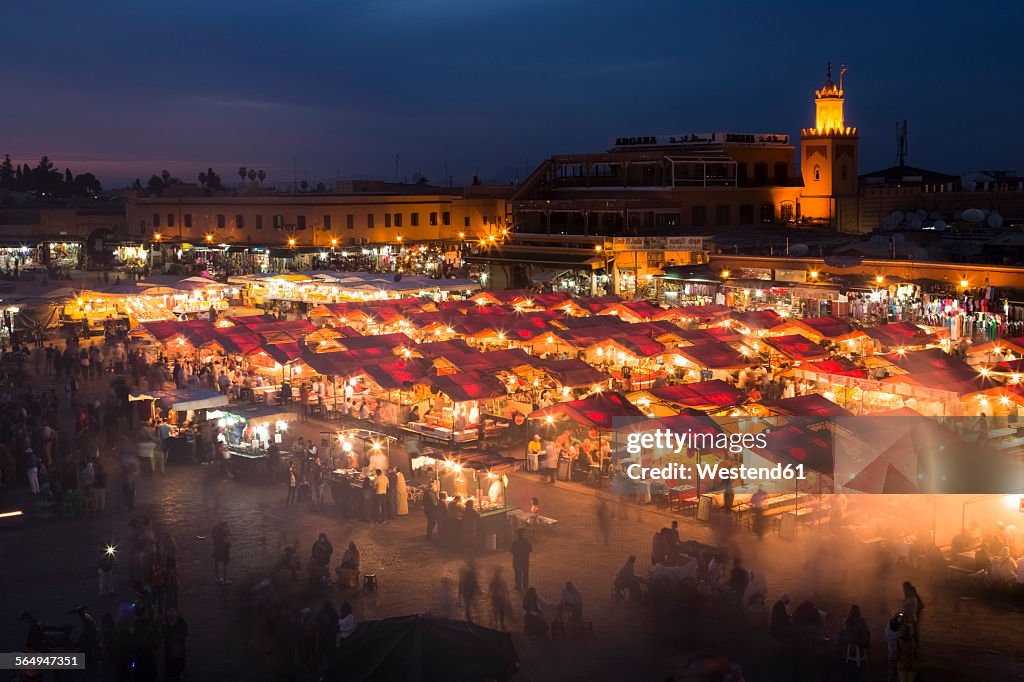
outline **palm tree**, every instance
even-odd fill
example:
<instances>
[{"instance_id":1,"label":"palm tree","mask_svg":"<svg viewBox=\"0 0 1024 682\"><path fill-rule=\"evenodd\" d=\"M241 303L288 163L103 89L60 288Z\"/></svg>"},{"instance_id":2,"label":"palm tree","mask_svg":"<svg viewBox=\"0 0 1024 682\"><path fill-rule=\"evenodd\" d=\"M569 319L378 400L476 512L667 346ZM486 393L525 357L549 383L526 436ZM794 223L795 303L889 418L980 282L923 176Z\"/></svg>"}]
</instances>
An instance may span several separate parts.
<instances>
[{"instance_id":1,"label":"palm tree","mask_svg":"<svg viewBox=\"0 0 1024 682\"><path fill-rule=\"evenodd\" d=\"M256 169L249 169L248 172L248 178L250 182L254 182L255 181L257 177L257 173Z\"/></svg>"},{"instance_id":2,"label":"palm tree","mask_svg":"<svg viewBox=\"0 0 1024 682\"><path fill-rule=\"evenodd\" d=\"M260 169L257 173L257 176L260 183L262 185L266 177L266 174L264 170Z\"/></svg>"},{"instance_id":3,"label":"palm tree","mask_svg":"<svg viewBox=\"0 0 1024 682\"><path fill-rule=\"evenodd\" d=\"M242 185L244 186L247 175L247 168L243 166L238 168L238 174L241 180Z\"/></svg>"}]
</instances>

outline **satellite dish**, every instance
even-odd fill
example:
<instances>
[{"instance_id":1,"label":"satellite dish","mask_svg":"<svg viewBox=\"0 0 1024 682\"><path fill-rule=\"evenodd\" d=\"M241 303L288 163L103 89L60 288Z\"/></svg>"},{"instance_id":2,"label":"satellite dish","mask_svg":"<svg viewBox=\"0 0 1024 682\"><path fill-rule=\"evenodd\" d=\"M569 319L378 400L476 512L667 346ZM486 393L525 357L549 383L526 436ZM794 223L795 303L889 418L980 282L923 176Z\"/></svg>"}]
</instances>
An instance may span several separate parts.
<instances>
[{"instance_id":1,"label":"satellite dish","mask_svg":"<svg viewBox=\"0 0 1024 682\"><path fill-rule=\"evenodd\" d=\"M910 218L908 222L913 229L919 229L923 226L923 221L921 217L915 213Z\"/></svg>"},{"instance_id":2,"label":"satellite dish","mask_svg":"<svg viewBox=\"0 0 1024 682\"><path fill-rule=\"evenodd\" d=\"M799 243L790 246L789 251L789 255L799 257L807 255L809 252L809 247L805 244Z\"/></svg>"},{"instance_id":3,"label":"satellite dish","mask_svg":"<svg viewBox=\"0 0 1024 682\"><path fill-rule=\"evenodd\" d=\"M916 247L911 253L911 260L923 261L928 260L928 250L922 247Z\"/></svg>"},{"instance_id":4,"label":"satellite dish","mask_svg":"<svg viewBox=\"0 0 1024 682\"><path fill-rule=\"evenodd\" d=\"M400 273L396 273L393 278L393 281L396 283L401 281L402 279L402 274Z\"/></svg>"},{"instance_id":5,"label":"satellite dish","mask_svg":"<svg viewBox=\"0 0 1024 682\"><path fill-rule=\"evenodd\" d=\"M905 241L904 235L900 233L896 233L892 235L892 241L896 243L901 243Z\"/></svg>"},{"instance_id":6,"label":"satellite dish","mask_svg":"<svg viewBox=\"0 0 1024 682\"><path fill-rule=\"evenodd\" d=\"M985 218L984 212L979 209L973 208L965 209L961 214L961 219L970 223L981 223Z\"/></svg>"},{"instance_id":7,"label":"satellite dish","mask_svg":"<svg viewBox=\"0 0 1024 682\"><path fill-rule=\"evenodd\" d=\"M944 221L940 219L935 221L934 226L935 231L946 231L947 225Z\"/></svg>"},{"instance_id":8,"label":"satellite dish","mask_svg":"<svg viewBox=\"0 0 1024 682\"><path fill-rule=\"evenodd\" d=\"M977 187L977 183L973 180L968 179L961 182L962 188L966 191L973 191Z\"/></svg>"},{"instance_id":9,"label":"satellite dish","mask_svg":"<svg viewBox=\"0 0 1024 682\"><path fill-rule=\"evenodd\" d=\"M1001 215L997 212L993 212L988 215L986 222L989 226L994 229L1000 228L1003 224L1003 219Z\"/></svg>"},{"instance_id":10,"label":"satellite dish","mask_svg":"<svg viewBox=\"0 0 1024 682\"><path fill-rule=\"evenodd\" d=\"M932 211L929 217L932 220L938 220L942 219L942 215L941 212L937 211Z\"/></svg>"},{"instance_id":11,"label":"satellite dish","mask_svg":"<svg viewBox=\"0 0 1024 682\"><path fill-rule=\"evenodd\" d=\"M892 215L897 224L903 223L905 217L904 213L901 211L895 211L890 215Z\"/></svg>"},{"instance_id":12,"label":"satellite dish","mask_svg":"<svg viewBox=\"0 0 1024 682\"><path fill-rule=\"evenodd\" d=\"M927 218L928 217L928 213L925 209L920 209L915 212L915 215L919 218L923 220Z\"/></svg>"},{"instance_id":13,"label":"satellite dish","mask_svg":"<svg viewBox=\"0 0 1024 682\"><path fill-rule=\"evenodd\" d=\"M881 222L881 226L883 230L890 231L896 228L898 224L894 216L890 214L883 217Z\"/></svg>"}]
</instances>

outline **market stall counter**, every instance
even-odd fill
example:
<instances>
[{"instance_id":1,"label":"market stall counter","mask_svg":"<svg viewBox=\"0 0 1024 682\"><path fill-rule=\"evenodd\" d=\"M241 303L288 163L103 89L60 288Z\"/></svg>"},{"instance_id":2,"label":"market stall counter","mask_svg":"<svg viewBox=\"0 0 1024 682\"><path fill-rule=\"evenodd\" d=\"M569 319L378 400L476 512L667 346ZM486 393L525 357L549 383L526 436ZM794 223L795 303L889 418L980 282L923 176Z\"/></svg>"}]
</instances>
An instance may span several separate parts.
<instances>
[{"instance_id":1,"label":"market stall counter","mask_svg":"<svg viewBox=\"0 0 1024 682\"><path fill-rule=\"evenodd\" d=\"M507 501L508 474L515 470L518 461L490 450L471 450L452 453L444 456L424 454L413 461L414 475L421 473L431 474L441 499L450 503L457 495L463 505L471 499L479 516L475 541L479 548L492 550L506 545L511 540L508 515L511 510Z\"/></svg>"},{"instance_id":2,"label":"market stall counter","mask_svg":"<svg viewBox=\"0 0 1024 682\"><path fill-rule=\"evenodd\" d=\"M284 473L294 454L280 447L289 422L297 420L296 413L276 407L261 405L242 406L232 406L206 412L206 418L215 424L218 442L223 443L235 472L243 480L266 482L276 480Z\"/></svg>"}]
</instances>

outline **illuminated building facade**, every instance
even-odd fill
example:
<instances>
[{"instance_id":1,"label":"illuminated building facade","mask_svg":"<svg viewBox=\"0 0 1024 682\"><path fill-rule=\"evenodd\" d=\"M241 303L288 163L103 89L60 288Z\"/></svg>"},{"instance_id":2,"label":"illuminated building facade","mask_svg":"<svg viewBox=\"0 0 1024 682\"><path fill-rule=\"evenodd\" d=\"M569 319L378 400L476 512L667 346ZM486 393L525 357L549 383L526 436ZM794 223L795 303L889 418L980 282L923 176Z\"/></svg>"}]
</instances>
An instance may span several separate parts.
<instances>
[{"instance_id":1,"label":"illuminated building facade","mask_svg":"<svg viewBox=\"0 0 1024 682\"><path fill-rule=\"evenodd\" d=\"M178 197L132 197L128 199L126 221L129 234L154 241L199 244L207 243L276 248L308 249L373 244L404 244L484 238L502 234L508 227L507 203L499 191L469 189L459 194L425 190L423 194L379 194L375 193L317 194L227 195Z\"/></svg>"}]
</instances>

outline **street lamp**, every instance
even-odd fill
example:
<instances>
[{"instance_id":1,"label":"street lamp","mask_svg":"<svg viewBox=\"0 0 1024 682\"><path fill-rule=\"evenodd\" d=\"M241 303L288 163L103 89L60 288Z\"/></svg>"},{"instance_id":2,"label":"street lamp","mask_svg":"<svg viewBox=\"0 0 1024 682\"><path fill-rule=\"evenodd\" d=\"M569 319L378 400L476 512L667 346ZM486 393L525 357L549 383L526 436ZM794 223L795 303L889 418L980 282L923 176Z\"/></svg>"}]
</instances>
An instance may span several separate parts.
<instances>
[{"instance_id":1,"label":"street lamp","mask_svg":"<svg viewBox=\"0 0 1024 682\"><path fill-rule=\"evenodd\" d=\"M289 247L295 247L296 243L296 239L294 238L290 238L289 237L288 242Z\"/></svg>"},{"instance_id":2,"label":"street lamp","mask_svg":"<svg viewBox=\"0 0 1024 682\"><path fill-rule=\"evenodd\" d=\"M212 243L213 239L213 235L209 233L208 232L205 236L205 241L208 243Z\"/></svg>"},{"instance_id":3,"label":"street lamp","mask_svg":"<svg viewBox=\"0 0 1024 682\"><path fill-rule=\"evenodd\" d=\"M723 280L729 278L731 274L729 270L725 269L721 271L720 275Z\"/></svg>"},{"instance_id":4,"label":"street lamp","mask_svg":"<svg viewBox=\"0 0 1024 682\"><path fill-rule=\"evenodd\" d=\"M875 276L875 283L879 286L883 284L884 280L884 276L880 274Z\"/></svg>"},{"instance_id":5,"label":"street lamp","mask_svg":"<svg viewBox=\"0 0 1024 682\"><path fill-rule=\"evenodd\" d=\"M967 279L962 279L959 284L961 288L965 289L969 286L969 282Z\"/></svg>"}]
</instances>

